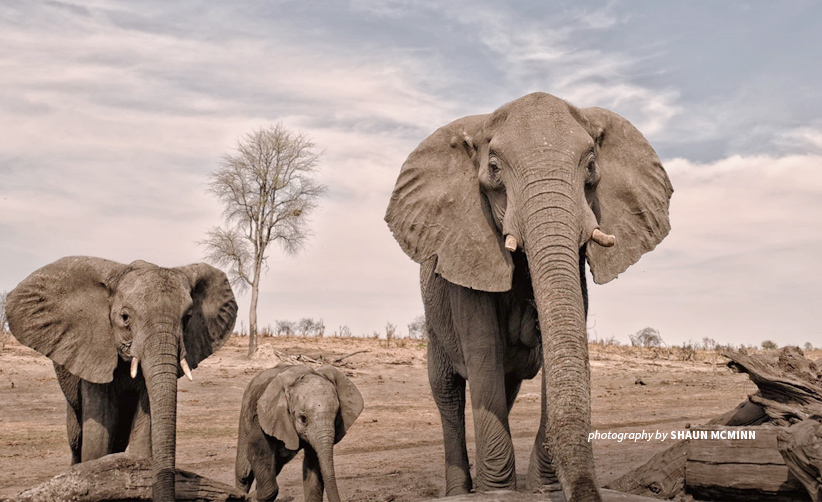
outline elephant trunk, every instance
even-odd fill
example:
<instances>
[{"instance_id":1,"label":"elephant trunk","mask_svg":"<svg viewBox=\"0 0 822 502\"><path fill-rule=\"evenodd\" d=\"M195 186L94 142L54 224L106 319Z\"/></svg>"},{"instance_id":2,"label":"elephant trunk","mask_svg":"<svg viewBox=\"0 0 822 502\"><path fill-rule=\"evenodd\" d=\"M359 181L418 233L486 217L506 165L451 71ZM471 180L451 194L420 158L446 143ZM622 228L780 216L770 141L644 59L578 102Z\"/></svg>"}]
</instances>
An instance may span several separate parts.
<instances>
[{"instance_id":1,"label":"elephant trunk","mask_svg":"<svg viewBox=\"0 0 822 502\"><path fill-rule=\"evenodd\" d=\"M542 164L537 172L551 170L553 175L523 179L525 187L522 226L542 337L544 382L543 386L546 447L551 451L552 463L568 501L601 501L595 474L592 445L586 440L590 431L591 413L590 372L586 328L586 318L580 271L579 228L575 223L580 220L580 203L571 194L575 185L571 166Z\"/></svg>"},{"instance_id":2,"label":"elephant trunk","mask_svg":"<svg viewBox=\"0 0 822 502\"><path fill-rule=\"evenodd\" d=\"M144 355L141 359L148 392L151 417L151 434L153 477L152 490L152 498L154 502L175 500L176 417L177 413L177 391L179 342L180 338L170 331L170 327L157 329L146 339Z\"/></svg>"},{"instance_id":3,"label":"elephant trunk","mask_svg":"<svg viewBox=\"0 0 822 502\"><path fill-rule=\"evenodd\" d=\"M329 502L340 502L340 497L337 485L333 457L333 448L335 436L334 423L332 418L330 427L328 427L328 431L324 431L311 439L310 443L316 452L324 486Z\"/></svg>"}]
</instances>

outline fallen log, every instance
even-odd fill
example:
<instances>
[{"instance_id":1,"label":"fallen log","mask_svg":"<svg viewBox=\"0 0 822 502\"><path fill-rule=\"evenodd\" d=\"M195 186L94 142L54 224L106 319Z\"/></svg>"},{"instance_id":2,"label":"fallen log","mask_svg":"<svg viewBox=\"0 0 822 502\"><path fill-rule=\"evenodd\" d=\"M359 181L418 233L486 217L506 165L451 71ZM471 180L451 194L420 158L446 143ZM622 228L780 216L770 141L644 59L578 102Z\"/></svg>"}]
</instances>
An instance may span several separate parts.
<instances>
[{"instance_id":1,"label":"fallen log","mask_svg":"<svg viewBox=\"0 0 822 502\"><path fill-rule=\"evenodd\" d=\"M705 431L710 439L689 439L672 446L642 466L609 483L606 487L659 498L672 498L684 493L700 499L789 501L804 500L822 501L822 389L822 372L816 362L808 360L798 348L788 347L774 353L751 355L742 352L730 351L722 354L730 359L728 366L738 372L747 373L759 390L734 409L710 421L707 425L694 427L692 431ZM753 432L755 439L728 438L727 432Z\"/></svg>"},{"instance_id":2,"label":"fallen log","mask_svg":"<svg viewBox=\"0 0 822 502\"><path fill-rule=\"evenodd\" d=\"M605 485L609 489L632 494L663 499L670 499L681 493L684 487L685 473L688 449L688 440L682 440L668 449L654 456L644 465Z\"/></svg>"},{"instance_id":3,"label":"fallen log","mask_svg":"<svg viewBox=\"0 0 822 502\"><path fill-rule=\"evenodd\" d=\"M777 437L782 428L768 425L748 427L703 426L693 428L694 431L704 431L707 439L688 439L684 481L686 491L696 499L739 501L795 501L810 500L802 484L790 471L777 447ZM737 438L731 439L731 434Z\"/></svg>"},{"instance_id":4,"label":"fallen log","mask_svg":"<svg viewBox=\"0 0 822 502\"><path fill-rule=\"evenodd\" d=\"M120 453L105 456L99 459L74 465L66 471L43 483L20 493L6 502L35 502L58 501L87 502L120 501L150 501L152 488L152 472L150 460L130 453ZM235 488L184 470L177 469L175 487L177 501L205 501L224 502L249 500L246 495Z\"/></svg>"},{"instance_id":5,"label":"fallen log","mask_svg":"<svg viewBox=\"0 0 822 502\"><path fill-rule=\"evenodd\" d=\"M792 426L786 430L782 430L779 434L777 440L779 450L790 470L804 486L813 502L822 502L822 425L815 416Z\"/></svg>"}]
</instances>

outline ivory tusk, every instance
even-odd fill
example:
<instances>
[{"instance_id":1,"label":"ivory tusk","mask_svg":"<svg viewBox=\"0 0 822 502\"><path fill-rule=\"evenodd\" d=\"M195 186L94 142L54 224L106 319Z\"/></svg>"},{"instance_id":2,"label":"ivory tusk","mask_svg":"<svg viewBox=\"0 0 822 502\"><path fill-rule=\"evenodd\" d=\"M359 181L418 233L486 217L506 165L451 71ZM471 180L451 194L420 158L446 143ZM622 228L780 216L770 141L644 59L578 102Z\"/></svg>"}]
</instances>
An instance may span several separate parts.
<instances>
[{"instance_id":1,"label":"ivory tusk","mask_svg":"<svg viewBox=\"0 0 822 502\"><path fill-rule=\"evenodd\" d=\"M615 236L613 235L606 234L599 229L595 229L592 234L591 239L598 244L604 247L611 247L615 245Z\"/></svg>"},{"instance_id":2,"label":"ivory tusk","mask_svg":"<svg viewBox=\"0 0 822 502\"><path fill-rule=\"evenodd\" d=\"M185 359L181 359L180 364L184 373L186 377L189 381L193 381L193 377L190 369Z\"/></svg>"},{"instance_id":3,"label":"ivory tusk","mask_svg":"<svg viewBox=\"0 0 822 502\"><path fill-rule=\"evenodd\" d=\"M132 378L136 378L139 365L139 359L136 357L132 357L131 363L130 374Z\"/></svg>"},{"instance_id":4,"label":"ivory tusk","mask_svg":"<svg viewBox=\"0 0 822 502\"><path fill-rule=\"evenodd\" d=\"M517 250L518 246L518 244L516 238L512 235L507 235L505 239L505 247L508 251L513 252Z\"/></svg>"}]
</instances>

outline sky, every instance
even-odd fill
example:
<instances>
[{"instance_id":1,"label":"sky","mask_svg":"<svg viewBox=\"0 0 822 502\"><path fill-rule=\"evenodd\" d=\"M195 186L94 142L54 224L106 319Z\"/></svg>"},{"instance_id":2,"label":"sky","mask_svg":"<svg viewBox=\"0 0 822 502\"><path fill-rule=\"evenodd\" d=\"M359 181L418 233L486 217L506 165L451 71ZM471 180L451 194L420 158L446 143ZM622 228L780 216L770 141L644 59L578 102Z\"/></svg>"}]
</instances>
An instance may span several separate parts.
<instances>
[{"instance_id":1,"label":"sky","mask_svg":"<svg viewBox=\"0 0 822 502\"><path fill-rule=\"evenodd\" d=\"M388 321L407 334L407 324L422 313L416 264L403 254L382 219L399 170L408 154L438 127L466 115L488 112L529 92L546 91L581 107L602 106L625 116L650 140L672 180L671 234L611 284L590 286L589 336L628 343L628 335L650 325L671 345L711 338L722 344L822 344L822 113L821 3L808 0L750 1L435 2L382 0L205 2L199 1L0 2L0 291L10 290L35 269L67 255L91 255L127 263L140 258L167 267L203 261L206 250L197 244L222 219L220 203L206 191L210 175L246 132L278 122L309 135L322 153L320 181L330 188L310 223L314 234L303 252L293 257L271 248L257 312L262 327L280 320L323 319L329 335L347 325L355 336L383 332ZM250 292L241 292L237 328L247 327Z\"/></svg>"}]
</instances>

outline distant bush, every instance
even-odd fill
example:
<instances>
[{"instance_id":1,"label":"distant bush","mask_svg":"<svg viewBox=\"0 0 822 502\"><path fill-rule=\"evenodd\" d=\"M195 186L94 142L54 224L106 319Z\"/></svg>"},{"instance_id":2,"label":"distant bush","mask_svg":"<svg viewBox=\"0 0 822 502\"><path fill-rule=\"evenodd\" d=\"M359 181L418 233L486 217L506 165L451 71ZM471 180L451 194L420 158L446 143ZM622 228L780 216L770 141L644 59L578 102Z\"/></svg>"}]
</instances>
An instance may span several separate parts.
<instances>
[{"instance_id":1,"label":"distant bush","mask_svg":"<svg viewBox=\"0 0 822 502\"><path fill-rule=\"evenodd\" d=\"M396 325L390 322L387 322L385 328L387 344L388 345L385 346L390 347L391 340L395 337L396 333Z\"/></svg>"},{"instance_id":2,"label":"distant bush","mask_svg":"<svg viewBox=\"0 0 822 502\"><path fill-rule=\"evenodd\" d=\"M761 346L763 350L774 350L778 348L778 345L774 342L770 340L766 340L761 343Z\"/></svg>"},{"instance_id":3,"label":"distant bush","mask_svg":"<svg viewBox=\"0 0 822 502\"><path fill-rule=\"evenodd\" d=\"M646 327L629 336L632 346L649 348L652 347L661 347L664 343L660 335L658 330L650 327Z\"/></svg>"},{"instance_id":4,"label":"distant bush","mask_svg":"<svg viewBox=\"0 0 822 502\"><path fill-rule=\"evenodd\" d=\"M808 352L814 350L814 346L809 342L805 342L804 346L803 347L804 351Z\"/></svg>"},{"instance_id":5,"label":"distant bush","mask_svg":"<svg viewBox=\"0 0 822 502\"><path fill-rule=\"evenodd\" d=\"M295 323L291 321L283 320L277 320L275 323L275 331L277 336L290 336L295 334L296 330Z\"/></svg>"},{"instance_id":6,"label":"distant bush","mask_svg":"<svg viewBox=\"0 0 822 502\"><path fill-rule=\"evenodd\" d=\"M418 339L427 340L427 334L425 326L425 315L420 315L415 318L412 322L408 324L408 337L412 339Z\"/></svg>"}]
</instances>

